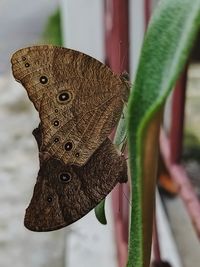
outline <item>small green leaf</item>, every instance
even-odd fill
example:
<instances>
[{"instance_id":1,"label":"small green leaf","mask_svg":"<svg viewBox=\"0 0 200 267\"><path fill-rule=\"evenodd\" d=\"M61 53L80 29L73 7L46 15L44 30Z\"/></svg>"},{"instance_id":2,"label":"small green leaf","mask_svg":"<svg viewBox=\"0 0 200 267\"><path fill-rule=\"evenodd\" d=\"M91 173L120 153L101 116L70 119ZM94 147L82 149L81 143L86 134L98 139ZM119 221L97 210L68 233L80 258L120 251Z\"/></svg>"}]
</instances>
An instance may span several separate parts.
<instances>
[{"instance_id":1,"label":"small green leaf","mask_svg":"<svg viewBox=\"0 0 200 267\"><path fill-rule=\"evenodd\" d=\"M103 200L96 206L95 210L95 214L97 219L101 224L106 225L107 223L107 221L105 211L105 199Z\"/></svg>"}]
</instances>

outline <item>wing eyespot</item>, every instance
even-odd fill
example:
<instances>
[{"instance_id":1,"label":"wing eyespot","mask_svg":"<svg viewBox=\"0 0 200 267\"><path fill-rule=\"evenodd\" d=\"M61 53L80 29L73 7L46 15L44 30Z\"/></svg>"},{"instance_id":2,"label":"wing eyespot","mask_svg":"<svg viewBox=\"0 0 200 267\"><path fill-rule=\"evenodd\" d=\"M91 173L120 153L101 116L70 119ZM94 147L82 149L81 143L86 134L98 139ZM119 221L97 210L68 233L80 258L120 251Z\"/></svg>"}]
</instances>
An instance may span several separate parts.
<instances>
[{"instance_id":1,"label":"wing eyespot","mask_svg":"<svg viewBox=\"0 0 200 267\"><path fill-rule=\"evenodd\" d=\"M72 97L71 93L67 91L64 91L60 92L57 96L57 101L61 104L65 104L71 101Z\"/></svg>"},{"instance_id":2,"label":"wing eyespot","mask_svg":"<svg viewBox=\"0 0 200 267\"><path fill-rule=\"evenodd\" d=\"M73 143L69 141L70 142L67 142L64 146L64 147L66 151L70 151L73 147Z\"/></svg>"},{"instance_id":3,"label":"wing eyespot","mask_svg":"<svg viewBox=\"0 0 200 267\"><path fill-rule=\"evenodd\" d=\"M31 65L29 63L25 63L25 67L27 68Z\"/></svg>"},{"instance_id":4,"label":"wing eyespot","mask_svg":"<svg viewBox=\"0 0 200 267\"><path fill-rule=\"evenodd\" d=\"M56 119L53 123L54 126L57 127L59 126L59 121L57 120Z\"/></svg>"},{"instance_id":5,"label":"wing eyespot","mask_svg":"<svg viewBox=\"0 0 200 267\"><path fill-rule=\"evenodd\" d=\"M71 180L71 174L68 172L64 173L62 173L59 175L59 179L63 182L67 183L68 182Z\"/></svg>"},{"instance_id":6,"label":"wing eyespot","mask_svg":"<svg viewBox=\"0 0 200 267\"><path fill-rule=\"evenodd\" d=\"M53 139L55 140L52 142L57 143L59 142L59 138L57 137Z\"/></svg>"},{"instance_id":7,"label":"wing eyespot","mask_svg":"<svg viewBox=\"0 0 200 267\"><path fill-rule=\"evenodd\" d=\"M75 152L75 157L78 158L79 158L80 154L78 151L76 154Z\"/></svg>"},{"instance_id":8,"label":"wing eyespot","mask_svg":"<svg viewBox=\"0 0 200 267\"><path fill-rule=\"evenodd\" d=\"M48 78L45 76L41 76L40 79L40 83L42 84L46 84L48 82Z\"/></svg>"},{"instance_id":9,"label":"wing eyespot","mask_svg":"<svg viewBox=\"0 0 200 267\"><path fill-rule=\"evenodd\" d=\"M47 202L51 203L53 201L53 197L52 196L48 196L47 198Z\"/></svg>"}]
</instances>

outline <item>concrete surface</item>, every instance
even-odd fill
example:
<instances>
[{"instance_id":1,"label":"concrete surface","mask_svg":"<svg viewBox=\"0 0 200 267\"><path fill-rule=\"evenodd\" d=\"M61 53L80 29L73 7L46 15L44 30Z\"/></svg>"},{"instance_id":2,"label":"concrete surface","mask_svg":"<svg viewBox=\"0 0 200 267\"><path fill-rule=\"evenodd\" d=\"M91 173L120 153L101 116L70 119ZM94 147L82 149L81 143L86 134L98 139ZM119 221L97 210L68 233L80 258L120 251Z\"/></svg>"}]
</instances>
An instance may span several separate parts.
<instances>
[{"instance_id":1,"label":"concrete surface","mask_svg":"<svg viewBox=\"0 0 200 267\"><path fill-rule=\"evenodd\" d=\"M158 192L156 192L156 214L157 226L158 236L160 248L161 257L163 261L166 261L171 264L172 267L183 267L182 264L176 242L174 238L174 235L171 229L170 223L166 215L161 198Z\"/></svg>"},{"instance_id":2,"label":"concrete surface","mask_svg":"<svg viewBox=\"0 0 200 267\"><path fill-rule=\"evenodd\" d=\"M169 198L165 197L164 200L169 220L174 238L176 242L177 247L180 259L181 259L183 267L199 267L200 265L200 249L199 240L195 231L194 230L192 223L190 219L182 201L179 197L173 198ZM172 266L176 267L176 265Z\"/></svg>"},{"instance_id":3,"label":"concrete surface","mask_svg":"<svg viewBox=\"0 0 200 267\"><path fill-rule=\"evenodd\" d=\"M108 223L106 226L100 224L97 220L95 216L94 211L92 211L87 215L83 218L72 225L66 228L67 235L66 244L66 267L104 267L118 267L117 258L117 254L115 245L114 228L112 213L111 204L111 199L108 197L106 200L106 212Z\"/></svg>"}]
</instances>

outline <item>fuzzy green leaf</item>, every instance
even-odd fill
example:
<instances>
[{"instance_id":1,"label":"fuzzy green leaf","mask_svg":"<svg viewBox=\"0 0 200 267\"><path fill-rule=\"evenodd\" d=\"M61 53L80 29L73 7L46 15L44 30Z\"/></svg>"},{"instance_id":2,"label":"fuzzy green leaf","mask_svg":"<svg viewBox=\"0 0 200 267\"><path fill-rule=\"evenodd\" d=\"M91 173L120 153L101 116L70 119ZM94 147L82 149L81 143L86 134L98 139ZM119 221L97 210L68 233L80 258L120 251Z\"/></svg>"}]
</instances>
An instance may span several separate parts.
<instances>
[{"instance_id":1,"label":"fuzzy green leaf","mask_svg":"<svg viewBox=\"0 0 200 267\"><path fill-rule=\"evenodd\" d=\"M127 267L149 267L149 261L151 244L151 240L144 230L144 226L146 222L144 219L148 209L152 211L154 203L153 204L154 197L151 196L152 201L144 204L144 199L150 196L144 195L144 191L148 194L146 179L144 179L145 166L144 163L144 155L150 151L145 151L144 144L149 137L147 130L156 114L163 106L168 95L172 89L186 62L199 29L200 21L200 0L161 0L151 20L144 42L133 90L129 100L128 109L128 135L129 157L132 185L132 198L131 223L129 245L129 254ZM148 177L148 183L152 181L155 188L155 177ZM153 222L149 221L150 226L148 231L151 231ZM156 157L153 162L154 168L157 163Z\"/></svg>"}]
</instances>

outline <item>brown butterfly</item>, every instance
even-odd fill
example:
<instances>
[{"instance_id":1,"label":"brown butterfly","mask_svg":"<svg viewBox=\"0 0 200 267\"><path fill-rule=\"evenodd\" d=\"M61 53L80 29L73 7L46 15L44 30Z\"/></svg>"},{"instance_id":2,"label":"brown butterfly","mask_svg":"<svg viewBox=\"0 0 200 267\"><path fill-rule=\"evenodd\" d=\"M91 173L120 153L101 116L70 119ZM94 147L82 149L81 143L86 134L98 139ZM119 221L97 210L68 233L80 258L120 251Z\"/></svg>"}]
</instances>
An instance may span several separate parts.
<instances>
[{"instance_id":1,"label":"brown butterfly","mask_svg":"<svg viewBox=\"0 0 200 267\"><path fill-rule=\"evenodd\" d=\"M93 58L80 52L65 48L57 47L49 45L42 45L25 48L18 51L11 58L13 74L16 80L22 83L27 91L29 97L38 111L41 121L42 140L41 153L46 154L46 157L55 157L63 160L65 164L73 164L79 166L84 165L94 152L98 148L111 132L119 120L123 107L124 102L127 102L130 86L126 79L113 73L110 68Z\"/></svg>"},{"instance_id":2,"label":"brown butterfly","mask_svg":"<svg viewBox=\"0 0 200 267\"><path fill-rule=\"evenodd\" d=\"M26 211L24 223L27 228L33 231L49 231L59 229L72 223L84 216L100 202L113 188L118 182L127 182L127 167L126 162L123 156L119 156L114 146L108 138L107 138L92 155L85 165L81 167L74 165L66 165L61 161L53 157L40 162L40 168L32 199L29 206ZM39 150L42 143L40 127L32 131L37 141Z\"/></svg>"}]
</instances>

